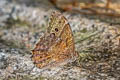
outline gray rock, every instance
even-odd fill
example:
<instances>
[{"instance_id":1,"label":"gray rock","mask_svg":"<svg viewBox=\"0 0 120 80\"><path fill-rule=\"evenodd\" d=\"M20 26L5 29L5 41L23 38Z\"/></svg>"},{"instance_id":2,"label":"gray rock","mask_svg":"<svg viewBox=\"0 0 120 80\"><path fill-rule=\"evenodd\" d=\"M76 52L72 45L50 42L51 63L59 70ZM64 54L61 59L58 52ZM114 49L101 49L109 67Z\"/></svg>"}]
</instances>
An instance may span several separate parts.
<instances>
[{"instance_id":1,"label":"gray rock","mask_svg":"<svg viewBox=\"0 0 120 80\"><path fill-rule=\"evenodd\" d=\"M7 67L6 66L6 59L7 61L6 53L2 52L0 52L0 69Z\"/></svg>"}]
</instances>

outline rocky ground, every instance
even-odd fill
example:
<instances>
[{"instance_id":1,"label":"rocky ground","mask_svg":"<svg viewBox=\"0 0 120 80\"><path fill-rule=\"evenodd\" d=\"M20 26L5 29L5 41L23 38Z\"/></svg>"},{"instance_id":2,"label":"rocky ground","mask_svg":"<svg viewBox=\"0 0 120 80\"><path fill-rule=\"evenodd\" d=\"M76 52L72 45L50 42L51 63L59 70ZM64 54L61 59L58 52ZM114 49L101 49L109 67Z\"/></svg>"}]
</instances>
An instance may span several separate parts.
<instances>
[{"instance_id":1,"label":"rocky ground","mask_svg":"<svg viewBox=\"0 0 120 80\"><path fill-rule=\"evenodd\" d=\"M76 13L64 12L62 13L68 20L71 26L73 33L75 41L76 50L79 54L79 56L76 62L67 64L64 66L60 67L56 67L49 69L40 69L34 66L34 65L31 59L31 50L34 46L36 42L44 33L47 27L47 25L49 18L51 14L54 10L58 10L47 0L0 0L0 80L58 80L111 80L120 80L120 23L119 18L115 19L117 18L104 17L93 15L87 15Z\"/></svg>"}]
</instances>

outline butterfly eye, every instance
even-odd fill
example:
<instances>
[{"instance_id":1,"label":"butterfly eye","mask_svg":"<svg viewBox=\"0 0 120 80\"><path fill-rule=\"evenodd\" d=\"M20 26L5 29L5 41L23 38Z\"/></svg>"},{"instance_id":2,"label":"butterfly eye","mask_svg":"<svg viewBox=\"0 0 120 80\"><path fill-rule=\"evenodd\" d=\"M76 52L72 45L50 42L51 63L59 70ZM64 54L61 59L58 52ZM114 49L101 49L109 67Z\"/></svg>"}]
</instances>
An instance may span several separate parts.
<instances>
[{"instance_id":1,"label":"butterfly eye","mask_svg":"<svg viewBox=\"0 0 120 80\"><path fill-rule=\"evenodd\" d=\"M59 31L58 28L55 28L55 31L58 32Z\"/></svg>"}]
</instances>

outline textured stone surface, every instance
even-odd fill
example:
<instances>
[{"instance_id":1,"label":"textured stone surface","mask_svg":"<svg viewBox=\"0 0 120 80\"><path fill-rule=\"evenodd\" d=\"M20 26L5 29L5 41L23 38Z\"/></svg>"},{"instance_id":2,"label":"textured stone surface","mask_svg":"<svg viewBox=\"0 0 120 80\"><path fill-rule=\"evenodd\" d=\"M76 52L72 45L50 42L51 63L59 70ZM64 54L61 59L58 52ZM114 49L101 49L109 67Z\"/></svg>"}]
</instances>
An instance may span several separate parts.
<instances>
[{"instance_id":1,"label":"textured stone surface","mask_svg":"<svg viewBox=\"0 0 120 80\"><path fill-rule=\"evenodd\" d=\"M82 15L78 13L73 13L63 12L63 14L68 20L71 26L74 36L76 44L75 43L76 49L80 55L79 60L78 58L79 63L70 63L62 67L57 67L49 69L39 69L35 67L31 59L31 50L36 42L44 33L46 29L49 17L52 11L52 10L56 10L53 5L48 2L48 0L17 0L0 0L0 79L4 79L6 80L13 79L17 80L20 79L24 80L33 79L49 79L54 80L52 79L75 80L118 80L120 79L119 74L120 76L120 53L119 55L120 49L119 50L120 44L120 36L116 36L120 34L120 29L119 24L115 25L111 25L111 23L104 22L102 21L98 18L93 18L97 16ZM94 57L93 60L91 60L91 57Z\"/></svg>"}]
</instances>

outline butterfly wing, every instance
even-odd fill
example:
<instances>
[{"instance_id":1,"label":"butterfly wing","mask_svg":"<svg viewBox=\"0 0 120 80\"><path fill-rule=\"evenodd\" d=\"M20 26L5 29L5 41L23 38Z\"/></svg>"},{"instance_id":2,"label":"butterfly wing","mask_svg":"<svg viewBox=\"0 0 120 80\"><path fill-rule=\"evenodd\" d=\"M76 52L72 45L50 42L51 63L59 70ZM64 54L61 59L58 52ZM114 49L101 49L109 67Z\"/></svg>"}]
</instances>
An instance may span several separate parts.
<instances>
[{"instance_id":1,"label":"butterfly wing","mask_svg":"<svg viewBox=\"0 0 120 80\"><path fill-rule=\"evenodd\" d=\"M55 34L56 37L60 37L59 36L63 30L64 26L68 23L66 19L64 17L60 12L53 12L50 18L50 20L47 31L48 34Z\"/></svg>"},{"instance_id":2,"label":"butterfly wing","mask_svg":"<svg viewBox=\"0 0 120 80\"><path fill-rule=\"evenodd\" d=\"M51 22L50 20L49 26L47 30L47 35L44 36L46 37L41 38L39 42L37 43L35 48L34 48L32 52L33 54L32 60L34 61L37 67L42 68L46 66L56 65L57 63L57 65L61 63L68 62L68 60L74 59L72 58L76 56L74 42L72 32L70 26L67 21L67 19L58 12L54 12L51 17Z\"/></svg>"}]
</instances>

